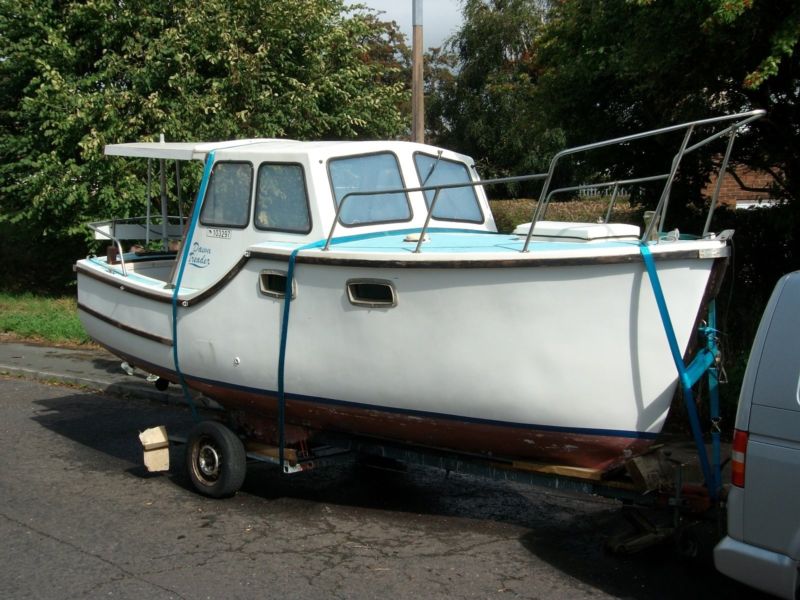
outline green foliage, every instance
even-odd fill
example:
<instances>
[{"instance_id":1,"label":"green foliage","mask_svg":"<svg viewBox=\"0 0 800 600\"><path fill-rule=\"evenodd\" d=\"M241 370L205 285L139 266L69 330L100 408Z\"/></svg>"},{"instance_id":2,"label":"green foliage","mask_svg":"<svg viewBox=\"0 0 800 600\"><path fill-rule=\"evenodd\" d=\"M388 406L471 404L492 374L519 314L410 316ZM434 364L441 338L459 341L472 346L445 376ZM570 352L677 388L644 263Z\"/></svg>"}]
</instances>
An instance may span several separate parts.
<instances>
[{"instance_id":1,"label":"green foliage","mask_svg":"<svg viewBox=\"0 0 800 600\"><path fill-rule=\"evenodd\" d=\"M791 2L787 7L790 12L781 14L782 21L771 32L769 38L770 48L768 54L764 56L757 68L748 74L744 80L744 86L748 89L757 89L771 77L778 75L781 63L785 57L791 57L800 39L800 5ZM713 17L708 21L711 26L715 21L730 25L740 18L746 19L749 15L749 10L753 8L754 0L714 0L711 5L716 5ZM777 7L778 12L783 7ZM772 9L777 10L773 5Z\"/></svg>"},{"instance_id":2,"label":"green foliage","mask_svg":"<svg viewBox=\"0 0 800 600\"><path fill-rule=\"evenodd\" d=\"M17 295L0 293L0 332L12 335L23 339L45 341L53 343L71 343L84 344L90 341L77 316L76 301L74 297L50 297L36 296L28 293Z\"/></svg>"},{"instance_id":3,"label":"green foliage","mask_svg":"<svg viewBox=\"0 0 800 600\"><path fill-rule=\"evenodd\" d=\"M670 2L637 0L572 0L552 4L547 28L540 39L541 76L536 96L541 115L551 128L561 128L572 145L714 115L758 108L766 108L768 115L739 136L734 160L752 167L771 169L776 175L776 193L795 201L800 195L800 157L795 150L794 133L800 126L798 103L800 91L800 56L797 52L797 37L800 32L800 5L793 0L759 3L742 0L675 0ZM681 169L679 186L697 201L713 162L694 158ZM634 163L670 161L666 148L653 144L643 146ZM610 152L595 159L602 167L618 164L620 157Z\"/></svg>"},{"instance_id":4,"label":"green foliage","mask_svg":"<svg viewBox=\"0 0 800 600\"><path fill-rule=\"evenodd\" d=\"M568 0L557 2L534 0L466 0L463 5L464 24L449 43L451 52L432 57L439 68L432 70L428 118L435 140L472 155L488 176L544 170L548 158L558 149L699 118L763 107L769 115L740 134L734 161L774 172L776 193L791 200L800 197L800 158L795 150L795 132L800 130L800 56L797 51L800 28L800 3L790 0L757 3L750 0ZM611 150L596 153L580 164L564 165L582 177L596 172L615 177L670 164L675 145L669 140L655 140L624 148L625 155ZM682 165L675 191L696 203L714 165L710 156L689 156Z\"/></svg>"},{"instance_id":5,"label":"green foliage","mask_svg":"<svg viewBox=\"0 0 800 600\"><path fill-rule=\"evenodd\" d=\"M250 137L335 138L380 138L397 136L408 126L401 110L407 96L404 83L393 78L403 65L394 62L392 45L398 34L394 27L361 10L346 9L340 0L208 0L204 2L141 0L120 3L113 0L26 1L0 0L0 189L0 221L24 232L24 238L62 247L87 238L84 223L104 217L144 213L143 168L125 160L104 160L101 152L106 143L153 140L163 131L167 140L208 140ZM187 193L193 177L190 172L186 182Z\"/></svg>"},{"instance_id":6,"label":"green foliage","mask_svg":"<svg viewBox=\"0 0 800 600\"><path fill-rule=\"evenodd\" d=\"M560 132L547 129L539 118L534 102L540 70L537 58L536 41L544 25L544 14L539 2L532 0L466 0L463 8L465 23L450 44L455 54L441 53L430 57L435 60L432 74L440 77L430 88L435 94L430 100L427 115L432 137L439 143L475 157L484 175L491 177L540 171L544 169L551 154L564 144ZM528 187L509 190L514 194L529 191ZM457 73L448 68L457 56Z\"/></svg>"}]
</instances>

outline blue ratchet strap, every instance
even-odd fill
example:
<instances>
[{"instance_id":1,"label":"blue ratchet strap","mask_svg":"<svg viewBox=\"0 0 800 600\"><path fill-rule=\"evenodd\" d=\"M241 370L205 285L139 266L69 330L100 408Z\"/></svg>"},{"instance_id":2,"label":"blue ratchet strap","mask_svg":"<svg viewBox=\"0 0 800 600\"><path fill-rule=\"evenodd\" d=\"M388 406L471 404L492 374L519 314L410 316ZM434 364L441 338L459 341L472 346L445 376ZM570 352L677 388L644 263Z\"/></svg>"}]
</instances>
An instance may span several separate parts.
<instances>
[{"instance_id":1,"label":"blue ratchet strap","mask_svg":"<svg viewBox=\"0 0 800 600\"><path fill-rule=\"evenodd\" d=\"M292 295L294 271L297 254L302 250L322 247L327 240L323 239L294 249L290 254L287 269L284 308L282 318L278 365L278 414L279 436L279 463L282 471L284 466L285 426L285 361L288 336L288 326Z\"/></svg>"},{"instance_id":2,"label":"blue ratchet strap","mask_svg":"<svg viewBox=\"0 0 800 600\"><path fill-rule=\"evenodd\" d=\"M710 406L709 407L711 424L712 450L712 462L714 477L714 489L717 493L721 487L721 468L720 435L719 376L719 369L715 366L710 366L708 370L708 381ZM716 310L715 302L713 298L709 304L707 326L701 329L706 337L706 350L713 353L715 358L720 354L717 345Z\"/></svg>"},{"instance_id":3,"label":"blue ratchet strap","mask_svg":"<svg viewBox=\"0 0 800 600\"><path fill-rule=\"evenodd\" d=\"M290 254L287 269L286 283L278 362L278 418L279 440L279 463L283 469L284 457L285 433L285 362L288 337L288 327L295 266L297 254L303 250L324 247L327 240L322 239L294 249ZM340 237L331 239L331 245L384 237L409 234L410 233L421 232L421 227L401 230L388 230ZM474 233L474 230L461 230L429 228L429 232L445 231L450 232L465 232Z\"/></svg>"},{"instance_id":4,"label":"blue ratchet strap","mask_svg":"<svg viewBox=\"0 0 800 600\"><path fill-rule=\"evenodd\" d=\"M278 363L278 418L279 440L279 463L282 470L284 465L285 429L285 407L286 403L285 390L285 364L288 335L288 328L295 266L297 254L303 250L323 247L327 240L322 239L294 249L290 254L287 269L286 284L281 329ZM421 231L421 228L404 230L390 230L332 238L331 245L343 243L403 234Z\"/></svg>"},{"instance_id":5,"label":"blue ratchet strap","mask_svg":"<svg viewBox=\"0 0 800 600\"><path fill-rule=\"evenodd\" d=\"M201 203L206 191L214 162L215 151L211 150L207 157L200 186L195 204L195 210L183 245L178 273L172 296L172 326L173 358L175 367L184 396L191 409L193 418L196 423L200 420L195 403L192 398L179 364L177 325L178 317L178 297L182 280L190 251L191 240L198 221L201 208Z\"/></svg>"},{"instance_id":6,"label":"blue ratchet strap","mask_svg":"<svg viewBox=\"0 0 800 600\"><path fill-rule=\"evenodd\" d=\"M716 484L711 470L706 452L692 390L693 381L691 377L696 376L698 368L693 364L691 375L684 364L658 276L653 257L646 243L640 243L640 250L652 287L664 329L683 390L684 401L697 450L704 478L712 499L716 499L717 493Z\"/></svg>"}]
</instances>

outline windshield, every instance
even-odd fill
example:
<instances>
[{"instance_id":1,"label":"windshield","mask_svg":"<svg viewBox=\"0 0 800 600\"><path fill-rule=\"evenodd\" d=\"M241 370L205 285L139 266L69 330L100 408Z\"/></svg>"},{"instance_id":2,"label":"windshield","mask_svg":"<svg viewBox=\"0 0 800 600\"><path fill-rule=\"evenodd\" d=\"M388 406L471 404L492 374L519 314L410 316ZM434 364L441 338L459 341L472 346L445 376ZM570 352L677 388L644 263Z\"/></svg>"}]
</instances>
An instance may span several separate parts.
<instances>
[{"instance_id":1,"label":"windshield","mask_svg":"<svg viewBox=\"0 0 800 600\"><path fill-rule=\"evenodd\" d=\"M411 210L406 193L378 194L347 196L353 192L367 192L405 188L400 172L398 161L394 154L387 152L332 159L329 163L329 173L337 207L347 197L340 214L340 221L345 225L350 225L407 221L411 219Z\"/></svg>"},{"instance_id":2,"label":"windshield","mask_svg":"<svg viewBox=\"0 0 800 600\"><path fill-rule=\"evenodd\" d=\"M433 217L440 220L449 220L482 223L484 219L473 186L440 190L433 213ZM462 183L471 182L467 166L463 163L445 159L417 152L414 156L416 169L423 186L432 186L442 184ZM426 205L430 208L436 190L425 191Z\"/></svg>"}]
</instances>

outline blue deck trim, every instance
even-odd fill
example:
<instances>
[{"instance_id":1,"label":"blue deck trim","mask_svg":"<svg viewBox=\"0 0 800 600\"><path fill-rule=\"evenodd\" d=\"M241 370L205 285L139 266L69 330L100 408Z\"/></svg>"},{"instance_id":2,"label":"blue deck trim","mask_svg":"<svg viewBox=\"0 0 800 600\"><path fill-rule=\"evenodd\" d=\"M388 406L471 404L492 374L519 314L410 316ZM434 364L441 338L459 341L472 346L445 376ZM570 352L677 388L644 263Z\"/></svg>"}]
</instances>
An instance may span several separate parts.
<instances>
[{"instance_id":1,"label":"blue deck trim","mask_svg":"<svg viewBox=\"0 0 800 600\"><path fill-rule=\"evenodd\" d=\"M489 231L443 228L429 228L426 232L430 238L422 246L421 254L440 253L472 253L476 252L497 253L519 252L525 240L513 234L503 234ZM421 233L421 228L407 229L383 231L333 238L330 244L346 250L393 253L403 251L413 254L418 242L406 242L402 239L410 233ZM609 241L577 242L561 241L532 242L532 249L542 252L553 251L620 248L630 248L635 249L638 245L638 241L626 240L607 240Z\"/></svg>"},{"instance_id":2,"label":"blue deck trim","mask_svg":"<svg viewBox=\"0 0 800 600\"><path fill-rule=\"evenodd\" d=\"M140 275L134 272L128 271L123 282L128 281L135 282L158 292L164 291L164 281L150 277ZM103 259L96 257L90 257L85 260L90 263L101 268L103 274L112 275L123 276L121 269L111 268L115 265L110 265ZM175 290L179 293L197 291L190 288L185 288L181 289L176 286ZM112 285L118 285L116 282ZM176 257L170 257L173 259ZM128 263L126 258L126 264Z\"/></svg>"},{"instance_id":3,"label":"blue deck trim","mask_svg":"<svg viewBox=\"0 0 800 600\"><path fill-rule=\"evenodd\" d=\"M444 228L429 228L426 232L430 238L422 246L421 253L415 256L423 257L427 254L464 254L477 253L516 254L520 253L524 240L515 235L479 230ZM413 256L417 241L404 242L406 235L420 233L422 229L417 227L408 229L383 230L331 238L331 246L350 252L359 252L395 254L401 251ZM638 255L638 241L628 240L607 240L590 242L550 241L532 242L531 249L542 255L554 252L628 248L633 255ZM274 241L258 243L254 248L267 251L272 249L291 250L303 248L304 244ZM304 247L320 247L325 246L315 242Z\"/></svg>"}]
</instances>

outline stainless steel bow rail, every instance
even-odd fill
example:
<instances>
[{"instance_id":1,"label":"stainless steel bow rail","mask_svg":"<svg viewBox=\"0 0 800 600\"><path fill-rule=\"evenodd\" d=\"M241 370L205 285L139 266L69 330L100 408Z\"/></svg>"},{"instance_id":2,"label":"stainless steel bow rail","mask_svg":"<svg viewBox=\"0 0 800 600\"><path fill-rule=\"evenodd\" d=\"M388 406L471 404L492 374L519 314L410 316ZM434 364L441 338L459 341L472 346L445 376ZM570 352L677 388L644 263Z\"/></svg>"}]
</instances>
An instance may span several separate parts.
<instances>
[{"instance_id":1,"label":"stainless steel bow rail","mask_svg":"<svg viewBox=\"0 0 800 600\"><path fill-rule=\"evenodd\" d=\"M605 218L605 223L609 219L620 188L655 181L665 181L654 214L656 218L651 219L641 237L643 242L660 233L668 211L670 191L682 160L686 155L707 145L713 141L727 136L728 141L709 208L702 236L708 235L712 217L717 205L722 181L728 166L736 135L750 123L764 116L765 111L760 109L735 114L692 121L648 131L565 149L553 155L547 173L542 173L477 181L432 185L410 188L402 188L348 192L341 200L323 250L328 251L343 208L350 198L358 196L373 196L389 194L434 191L434 196L430 204L420 238L414 252L419 253L441 190L494 185L536 180L544 180L538 202L531 217L531 225L521 252L528 252L536 222L543 220L552 197L556 194L592 188L611 188L612 196ZM685 133L673 158L668 172L609 182L586 183L550 190L558 162L565 157L613 146L619 146L644 139L681 131ZM698 129L726 123L726 126L690 145L692 137Z\"/></svg>"},{"instance_id":2,"label":"stainless steel bow rail","mask_svg":"<svg viewBox=\"0 0 800 600\"><path fill-rule=\"evenodd\" d=\"M723 162L720 167L718 181L710 207L703 235L707 235L711 217L716 207L719 192L721 188L720 183L726 170L735 138L740 129L763 116L766 112L760 109L741 113L693 121L567 149L561 151L555 155L551 161L540 197L545 200L537 205L532 217L531 227L521 252L527 252L536 222L544 218L549 202L548 193L557 164L564 157L611 146L620 145L643 139L680 131L686 131L679 149L673 158L669 173L656 175L654 177L666 175L666 180L654 214L658 217L651 220L641 237L642 241L648 240L654 231L660 232L660 228L665 221L669 202L669 194L681 161L684 156L724 136L728 135L728 144ZM720 123L730 123L729 125L689 146L692 135L698 127L713 125Z\"/></svg>"}]
</instances>

